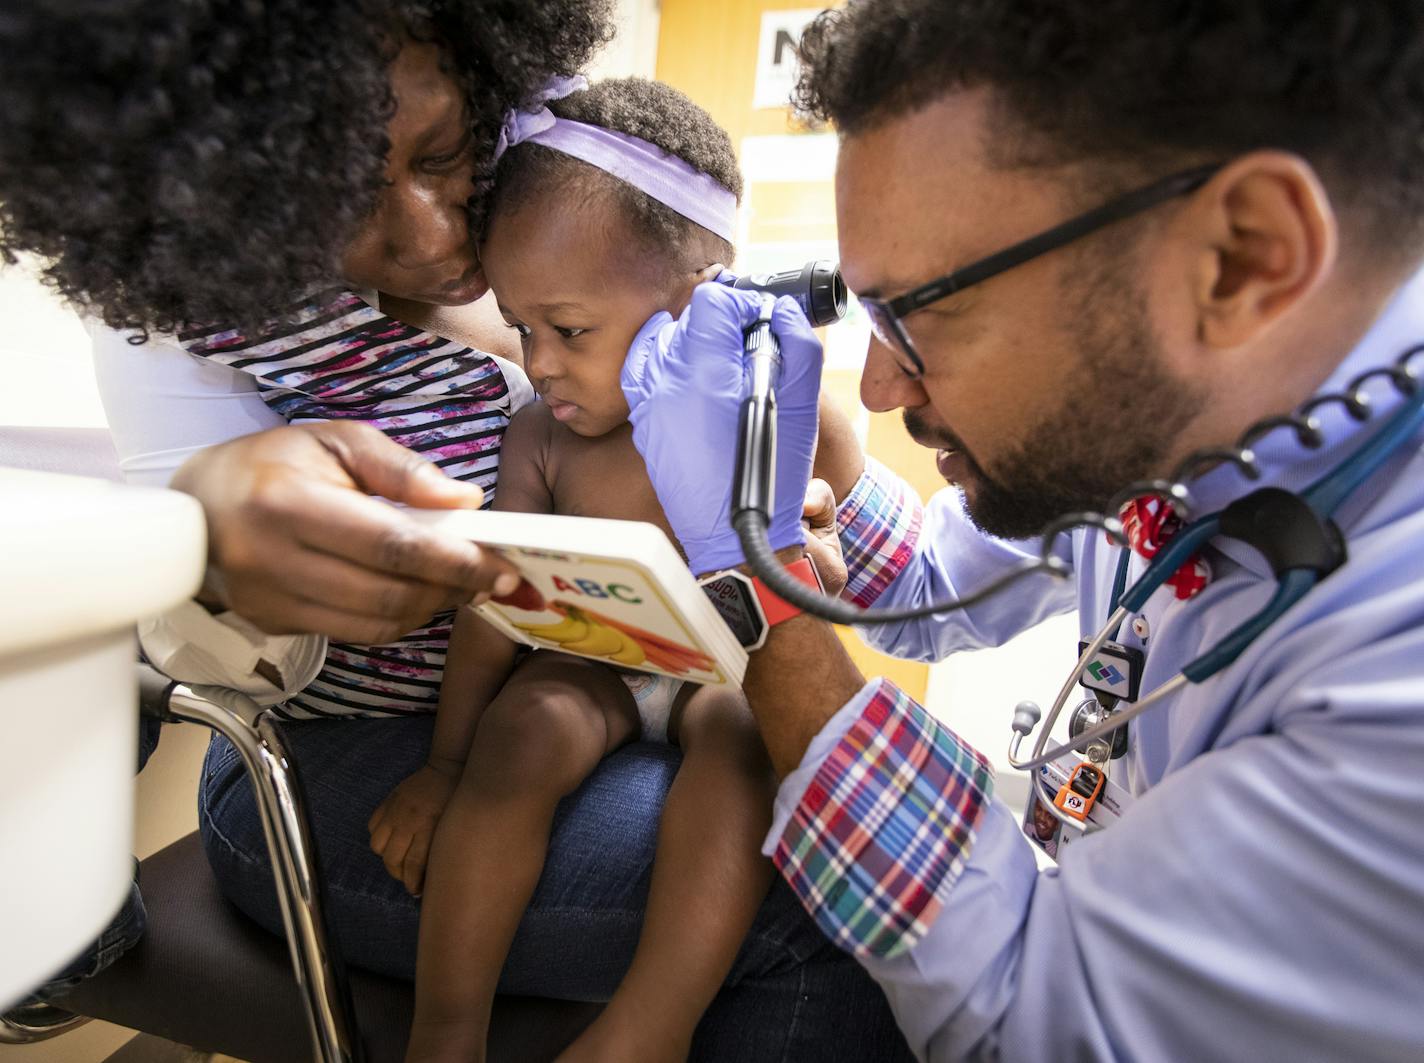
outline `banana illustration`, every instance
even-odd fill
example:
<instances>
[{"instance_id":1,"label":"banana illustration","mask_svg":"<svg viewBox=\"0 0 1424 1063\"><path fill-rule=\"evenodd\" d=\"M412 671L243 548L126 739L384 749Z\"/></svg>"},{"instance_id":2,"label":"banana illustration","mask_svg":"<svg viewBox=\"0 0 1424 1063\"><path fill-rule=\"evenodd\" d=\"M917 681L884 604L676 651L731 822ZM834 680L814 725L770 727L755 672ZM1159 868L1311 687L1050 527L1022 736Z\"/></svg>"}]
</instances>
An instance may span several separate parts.
<instances>
[{"instance_id":1,"label":"banana illustration","mask_svg":"<svg viewBox=\"0 0 1424 1063\"><path fill-rule=\"evenodd\" d=\"M584 638L573 640L562 640L563 649L569 652L592 656L605 657L624 649L624 640L621 634L606 626L591 620L586 622L588 631Z\"/></svg>"},{"instance_id":2,"label":"banana illustration","mask_svg":"<svg viewBox=\"0 0 1424 1063\"><path fill-rule=\"evenodd\" d=\"M567 645L588 638L592 628L591 623L583 618L572 616L567 616L555 624L533 625L515 625L533 637Z\"/></svg>"},{"instance_id":3,"label":"banana illustration","mask_svg":"<svg viewBox=\"0 0 1424 1063\"><path fill-rule=\"evenodd\" d=\"M647 654L641 645L623 632L614 630L623 642L623 646L617 651L608 655L608 659L612 662L629 666L638 666L644 664L647 659Z\"/></svg>"}]
</instances>

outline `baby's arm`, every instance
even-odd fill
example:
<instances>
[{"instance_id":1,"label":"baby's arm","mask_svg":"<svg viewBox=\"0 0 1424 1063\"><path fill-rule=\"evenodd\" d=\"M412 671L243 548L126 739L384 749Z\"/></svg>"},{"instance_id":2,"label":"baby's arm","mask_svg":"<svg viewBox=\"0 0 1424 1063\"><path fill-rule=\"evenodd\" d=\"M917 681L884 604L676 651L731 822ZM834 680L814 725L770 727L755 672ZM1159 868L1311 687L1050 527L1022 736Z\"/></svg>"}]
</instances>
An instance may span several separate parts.
<instances>
[{"instance_id":1,"label":"baby's arm","mask_svg":"<svg viewBox=\"0 0 1424 1063\"><path fill-rule=\"evenodd\" d=\"M827 481L837 500L845 499L864 471L864 454L848 417L834 401L822 392L819 403L819 429L812 473L813 478Z\"/></svg>"},{"instance_id":2,"label":"baby's arm","mask_svg":"<svg viewBox=\"0 0 1424 1063\"><path fill-rule=\"evenodd\" d=\"M512 671L518 645L483 619L475 609L466 607L457 611L446 660L429 763L453 779L458 779L468 755L480 715L502 688ZM503 440L500 467L492 508L525 512L552 512L552 497L544 478L544 455L548 432L541 430L538 414L544 413L542 406L531 406L519 412L512 419Z\"/></svg>"},{"instance_id":3,"label":"baby's arm","mask_svg":"<svg viewBox=\"0 0 1424 1063\"><path fill-rule=\"evenodd\" d=\"M380 855L392 876L400 879L414 896L420 894L433 831L462 773L481 714L499 692L513 670L517 645L465 606L456 611L441 687L431 750L426 764L405 780L377 807L368 824L372 848ZM493 508L529 512L552 512L552 496L543 477L548 430L540 423L544 408L536 404L515 414L502 442L501 461Z\"/></svg>"},{"instance_id":4,"label":"baby's arm","mask_svg":"<svg viewBox=\"0 0 1424 1063\"><path fill-rule=\"evenodd\" d=\"M474 608L463 607L456 611L437 708L436 723L427 765L454 781L458 780L467 759L480 716L499 692L513 670L518 645L484 620Z\"/></svg>"},{"instance_id":5,"label":"baby's arm","mask_svg":"<svg viewBox=\"0 0 1424 1063\"><path fill-rule=\"evenodd\" d=\"M806 549L828 595L838 596L847 582L847 572L837 533L836 514L837 500L846 498L864 471L864 455L848 417L824 392L819 401L819 431L813 465L813 479L809 484L803 520L807 527Z\"/></svg>"},{"instance_id":6,"label":"baby's arm","mask_svg":"<svg viewBox=\"0 0 1424 1063\"><path fill-rule=\"evenodd\" d=\"M491 508L501 511L554 514L554 499L548 475L551 417L542 402L533 402L518 411L511 420L502 442L498 479Z\"/></svg>"}]
</instances>

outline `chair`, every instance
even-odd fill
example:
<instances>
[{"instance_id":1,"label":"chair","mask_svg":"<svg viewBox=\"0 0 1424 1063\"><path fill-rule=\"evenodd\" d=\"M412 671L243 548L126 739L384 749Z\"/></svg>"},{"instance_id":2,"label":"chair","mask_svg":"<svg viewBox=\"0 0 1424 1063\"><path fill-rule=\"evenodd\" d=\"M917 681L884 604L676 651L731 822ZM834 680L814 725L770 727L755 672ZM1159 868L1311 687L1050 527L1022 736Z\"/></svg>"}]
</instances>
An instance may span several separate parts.
<instances>
[{"instance_id":1,"label":"chair","mask_svg":"<svg viewBox=\"0 0 1424 1063\"><path fill-rule=\"evenodd\" d=\"M209 1051L217 1051L256 1063L352 1063L401 1059L412 1013L413 993L409 983L345 967L328 942L321 911L321 877L303 811L299 776L273 717L239 694L214 688L189 688L140 665L141 710L169 722L197 722L225 734L240 751L258 798L287 934L287 948L236 911L221 895L195 832L141 862L140 880L149 918L144 940L110 968L68 994L63 1004L77 1012ZM599 1005L503 996L496 1001L490 1036L491 1061L550 1059L594 1018ZM120 479L112 444L104 430L0 428L0 465ZM61 1033L69 1026L42 1032L0 1028L0 1043L20 1043Z\"/></svg>"}]
</instances>

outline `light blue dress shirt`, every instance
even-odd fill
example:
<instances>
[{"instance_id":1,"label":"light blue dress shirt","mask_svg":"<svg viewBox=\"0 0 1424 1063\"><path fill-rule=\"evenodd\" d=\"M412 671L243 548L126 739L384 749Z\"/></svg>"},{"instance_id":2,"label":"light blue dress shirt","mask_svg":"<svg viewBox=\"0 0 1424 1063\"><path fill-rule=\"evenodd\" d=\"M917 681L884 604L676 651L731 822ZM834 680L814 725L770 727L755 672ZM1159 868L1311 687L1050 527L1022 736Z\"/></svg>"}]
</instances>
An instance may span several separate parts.
<instances>
[{"instance_id":1,"label":"light blue dress shirt","mask_svg":"<svg viewBox=\"0 0 1424 1063\"><path fill-rule=\"evenodd\" d=\"M1067 847L1060 867L1040 871L1012 813L996 799L980 822L966 866L923 939L894 960L863 959L883 986L913 1049L925 1059L1205 1061L1424 1060L1424 453L1417 439L1353 495L1336 517L1347 537L1348 561L1260 637L1235 664L1132 722L1132 749L1112 774L1137 797L1118 824ZM1061 541L1076 577L1066 585L1039 576L968 612L864 631L868 641L893 654L927 660L1004 641L1048 615L1077 607L1085 638L1104 622L1119 552L1100 532L1080 531ZM1124 626L1122 640L1145 648L1144 693L1158 687L1263 605L1276 585L1260 555L1225 539L1207 552L1215 577L1202 594L1183 603L1164 587L1145 605L1146 643ZM945 490L930 500L915 555L876 603L906 605L975 589L1038 546L986 540L964 518L957 491ZM1321 413L1328 443L1312 453L1281 430L1256 447L1269 483L1299 490L1335 466L1399 400L1387 383L1379 383L1375 418L1362 428L1335 405ZM1423 274L1407 284L1321 390L1331 390L1424 340ZM783 785L770 838L779 837L813 773L869 696L869 688L836 715ZM1225 465L1192 485L1199 513L1214 511L1253 488Z\"/></svg>"}]
</instances>

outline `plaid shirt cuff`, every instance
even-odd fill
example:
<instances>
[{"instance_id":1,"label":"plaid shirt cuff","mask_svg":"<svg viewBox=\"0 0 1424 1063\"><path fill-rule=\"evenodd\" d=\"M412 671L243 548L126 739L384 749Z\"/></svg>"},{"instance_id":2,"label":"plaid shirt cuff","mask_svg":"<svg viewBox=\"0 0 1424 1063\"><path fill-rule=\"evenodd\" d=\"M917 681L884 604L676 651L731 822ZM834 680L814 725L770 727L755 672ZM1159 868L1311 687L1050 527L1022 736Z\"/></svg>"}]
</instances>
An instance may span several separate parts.
<instances>
[{"instance_id":1,"label":"plaid shirt cuff","mask_svg":"<svg viewBox=\"0 0 1424 1063\"><path fill-rule=\"evenodd\" d=\"M837 511L838 532L849 576L842 597L863 607L871 605L905 567L913 555L922 526L923 510L919 499L908 485L881 463L867 455L863 474Z\"/></svg>"},{"instance_id":2,"label":"plaid shirt cuff","mask_svg":"<svg viewBox=\"0 0 1424 1063\"><path fill-rule=\"evenodd\" d=\"M783 783L782 797L793 799L796 788L804 787L789 817L780 815L768 849L776 866L829 938L856 955L892 958L912 948L926 933L963 870L980 821L992 795L993 775L990 763L888 680L872 680L827 728L846 727L838 741L824 731L797 771Z\"/></svg>"}]
</instances>

